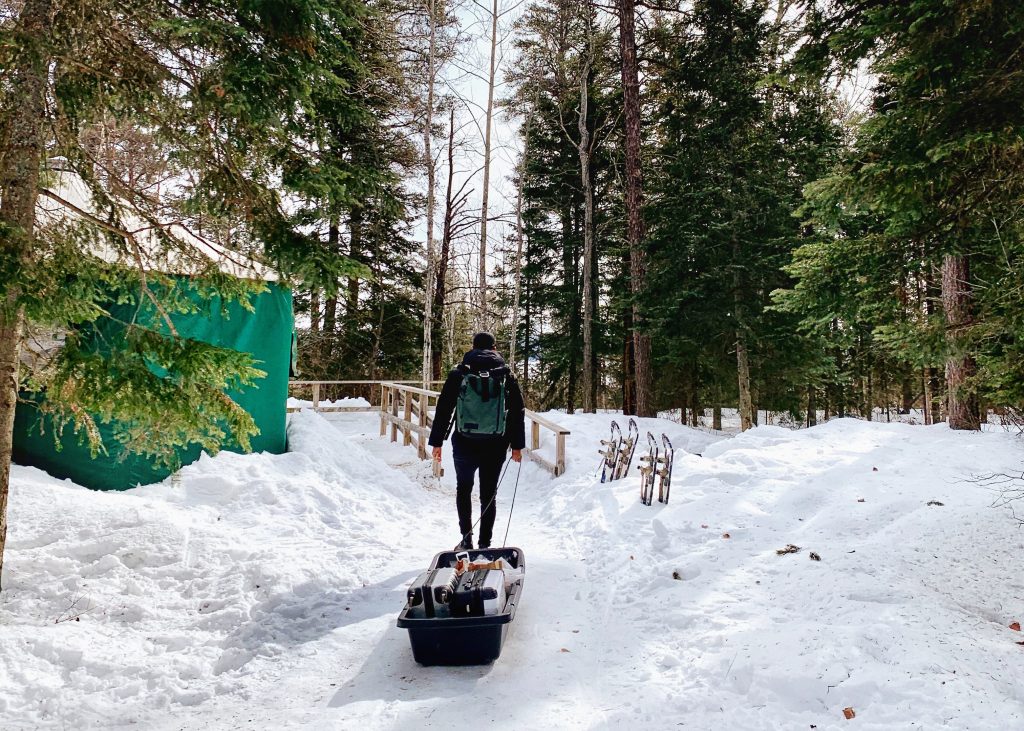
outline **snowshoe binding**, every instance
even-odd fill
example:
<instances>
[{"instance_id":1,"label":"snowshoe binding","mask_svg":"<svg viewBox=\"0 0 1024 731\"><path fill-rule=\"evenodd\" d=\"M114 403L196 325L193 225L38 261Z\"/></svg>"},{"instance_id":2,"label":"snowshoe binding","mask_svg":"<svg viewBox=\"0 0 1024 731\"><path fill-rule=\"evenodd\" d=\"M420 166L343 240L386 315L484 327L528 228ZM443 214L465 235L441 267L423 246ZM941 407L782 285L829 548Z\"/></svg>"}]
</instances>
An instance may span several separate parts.
<instances>
[{"instance_id":1,"label":"snowshoe binding","mask_svg":"<svg viewBox=\"0 0 1024 731\"><path fill-rule=\"evenodd\" d=\"M641 476L641 503L648 506L652 504L655 481L659 465L659 445L652 433L647 431L648 453L640 458L640 464L638 468Z\"/></svg>"}]
</instances>

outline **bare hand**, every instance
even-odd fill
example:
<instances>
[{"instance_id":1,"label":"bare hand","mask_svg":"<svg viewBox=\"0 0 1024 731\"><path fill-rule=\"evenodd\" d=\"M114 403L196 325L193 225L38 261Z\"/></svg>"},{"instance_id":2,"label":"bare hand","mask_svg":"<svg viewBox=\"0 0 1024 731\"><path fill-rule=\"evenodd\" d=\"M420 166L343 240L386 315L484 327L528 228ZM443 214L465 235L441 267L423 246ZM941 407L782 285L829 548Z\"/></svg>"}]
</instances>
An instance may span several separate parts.
<instances>
[{"instance_id":1,"label":"bare hand","mask_svg":"<svg viewBox=\"0 0 1024 731\"><path fill-rule=\"evenodd\" d=\"M442 458L442 447L434 447L432 451L433 460L437 462L441 462Z\"/></svg>"},{"instance_id":2,"label":"bare hand","mask_svg":"<svg viewBox=\"0 0 1024 731\"><path fill-rule=\"evenodd\" d=\"M522 457L522 450L513 449L511 453L512 460L517 463L521 463Z\"/></svg>"}]
</instances>

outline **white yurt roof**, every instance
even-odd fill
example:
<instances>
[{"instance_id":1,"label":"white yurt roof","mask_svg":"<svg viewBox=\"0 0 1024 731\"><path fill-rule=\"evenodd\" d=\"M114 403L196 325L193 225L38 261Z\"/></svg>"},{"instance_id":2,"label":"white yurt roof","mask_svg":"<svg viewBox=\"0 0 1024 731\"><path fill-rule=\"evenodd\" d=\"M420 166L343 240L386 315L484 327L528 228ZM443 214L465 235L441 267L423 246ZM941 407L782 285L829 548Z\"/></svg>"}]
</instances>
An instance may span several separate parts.
<instances>
[{"instance_id":1,"label":"white yurt roof","mask_svg":"<svg viewBox=\"0 0 1024 731\"><path fill-rule=\"evenodd\" d=\"M239 278L277 281L279 277L275 271L245 253L222 246L197 232L192 226L179 221L160 222L158 226L146 220L127 203L118 202L121 230L130 237L129 245L135 249L131 258L148 270L170 274L191 275L198 274L212 262L223 272ZM51 161L51 170L37 202L37 225L41 228L57 227L70 221L87 221L99 225L105 225L97 213L90 189L78 174L59 167L59 161ZM115 247L100 240L94 245L92 253L107 261L123 261L126 255ZM162 239L166 236L173 237L181 246L169 245Z\"/></svg>"}]
</instances>

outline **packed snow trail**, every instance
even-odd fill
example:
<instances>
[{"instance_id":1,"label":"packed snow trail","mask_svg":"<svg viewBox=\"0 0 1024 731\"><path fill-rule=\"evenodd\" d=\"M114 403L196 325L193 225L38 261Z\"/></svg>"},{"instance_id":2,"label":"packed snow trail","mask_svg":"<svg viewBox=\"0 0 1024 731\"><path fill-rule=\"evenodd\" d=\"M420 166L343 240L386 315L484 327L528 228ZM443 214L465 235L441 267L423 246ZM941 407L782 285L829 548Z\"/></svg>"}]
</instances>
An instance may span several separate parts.
<instances>
[{"instance_id":1,"label":"packed snow trail","mask_svg":"<svg viewBox=\"0 0 1024 731\"><path fill-rule=\"evenodd\" d=\"M292 454L208 457L183 471L180 481L118 494L96 494L21 467L14 470L10 542L0 612L0 728L292 729L448 729L472 722L495 728L890 729L1004 729L1024 727L1021 635L1007 626L1024 615L1019 558L1024 537L1006 510L992 508L993 493L968 481L974 474L1019 470L1024 452L1011 436L840 420L799 432L764 426L727 441L662 420L640 420L640 431L666 432L677 448L671 504L640 506L638 476L600 484L598 445L613 416L551 415L570 429L567 475L556 479L525 461L508 543L524 548L528 567L523 599L500 658L490 667L426 668L413 663L406 633L394 626L407 585L435 554L457 541L451 453L445 448L446 476L438 485L413 450L381 440L372 414L346 414L333 424L305 411L291 419ZM499 493L496 537L503 536L515 470L512 465ZM777 555L787 543L801 547L798 553Z\"/></svg>"}]
</instances>

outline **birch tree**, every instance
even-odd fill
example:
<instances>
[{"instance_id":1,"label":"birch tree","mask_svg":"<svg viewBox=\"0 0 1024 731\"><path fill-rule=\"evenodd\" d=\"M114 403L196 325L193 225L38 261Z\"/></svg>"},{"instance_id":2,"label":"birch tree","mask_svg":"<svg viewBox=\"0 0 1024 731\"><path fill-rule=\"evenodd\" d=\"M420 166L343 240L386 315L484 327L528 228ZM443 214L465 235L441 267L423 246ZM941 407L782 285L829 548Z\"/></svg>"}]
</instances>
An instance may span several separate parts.
<instances>
[{"instance_id":1,"label":"birch tree","mask_svg":"<svg viewBox=\"0 0 1024 731\"><path fill-rule=\"evenodd\" d=\"M487 266L490 179L492 144L492 121L494 108L497 65L499 6L498 0L494 0L489 11L490 29L490 43L487 104L485 111L483 165L483 177L481 197L479 263L478 285L479 291L478 329L483 330L491 328L487 288Z\"/></svg>"},{"instance_id":2,"label":"birch tree","mask_svg":"<svg viewBox=\"0 0 1024 731\"><path fill-rule=\"evenodd\" d=\"M426 222L426 267L424 287L423 356L421 376L425 389L434 372L432 361L434 351L432 342L434 318L433 312L436 265L434 238L435 209L436 165L432 150L433 124L438 65L437 58L437 0L427 0L426 8L428 31L426 86L427 97L423 117L423 162L427 179Z\"/></svg>"},{"instance_id":3,"label":"birch tree","mask_svg":"<svg viewBox=\"0 0 1024 731\"><path fill-rule=\"evenodd\" d=\"M583 412L595 413L597 387L594 351L594 327L596 304L594 229L594 201L591 170L592 138L588 113L589 94L594 58L594 27L593 10L589 2L584 7L586 43L579 75L579 109L577 122L581 185L584 199L584 209L583 234L584 238L583 261L583 362L582 372Z\"/></svg>"}]
</instances>

